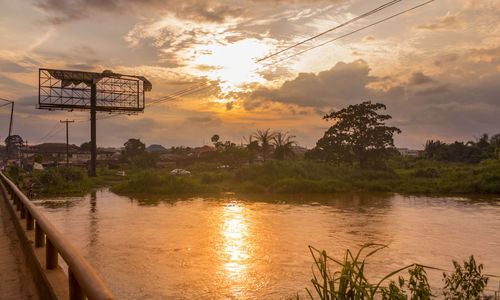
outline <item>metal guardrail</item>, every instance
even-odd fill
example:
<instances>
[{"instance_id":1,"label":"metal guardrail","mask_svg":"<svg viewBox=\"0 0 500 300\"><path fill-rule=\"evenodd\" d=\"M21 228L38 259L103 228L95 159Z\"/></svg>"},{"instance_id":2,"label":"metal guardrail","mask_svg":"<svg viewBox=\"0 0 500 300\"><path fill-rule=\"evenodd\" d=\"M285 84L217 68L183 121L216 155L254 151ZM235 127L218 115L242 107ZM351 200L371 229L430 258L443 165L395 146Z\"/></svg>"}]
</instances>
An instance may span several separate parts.
<instances>
[{"instance_id":1,"label":"metal guardrail","mask_svg":"<svg viewBox=\"0 0 500 300\"><path fill-rule=\"evenodd\" d=\"M16 207L17 211L20 211L21 219L26 219L26 230L35 230L35 247L46 247L46 269L54 269L58 267L58 255L59 253L68 266L68 275L69 293L70 299L85 299L85 295L88 299L116 299L107 288L93 269L78 251L50 222L22 192L18 188L15 184L11 181L0 171L0 179L4 184Z\"/></svg>"}]
</instances>

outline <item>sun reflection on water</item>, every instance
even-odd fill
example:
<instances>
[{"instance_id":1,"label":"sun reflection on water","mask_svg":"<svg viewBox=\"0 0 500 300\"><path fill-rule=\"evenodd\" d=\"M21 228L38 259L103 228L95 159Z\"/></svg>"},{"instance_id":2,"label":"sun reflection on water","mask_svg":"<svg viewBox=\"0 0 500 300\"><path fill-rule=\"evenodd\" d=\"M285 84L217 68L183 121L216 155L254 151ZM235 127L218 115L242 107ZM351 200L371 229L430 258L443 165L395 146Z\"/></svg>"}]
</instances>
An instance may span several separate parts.
<instances>
[{"instance_id":1,"label":"sun reflection on water","mask_svg":"<svg viewBox=\"0 0 500 300\"><path fill-rule=\"evenodd\" d=\"M236 201L230 201L223 206L221 233L223 239L222 255L222 261L224 272L226 279L230 285L233 293L238 294L239 286L241 286L248 280L249 262L251 258L250 249L251 247L249 229L249 221L246 216L247 212L245 207Z\"/></svg>"}]
</instances>

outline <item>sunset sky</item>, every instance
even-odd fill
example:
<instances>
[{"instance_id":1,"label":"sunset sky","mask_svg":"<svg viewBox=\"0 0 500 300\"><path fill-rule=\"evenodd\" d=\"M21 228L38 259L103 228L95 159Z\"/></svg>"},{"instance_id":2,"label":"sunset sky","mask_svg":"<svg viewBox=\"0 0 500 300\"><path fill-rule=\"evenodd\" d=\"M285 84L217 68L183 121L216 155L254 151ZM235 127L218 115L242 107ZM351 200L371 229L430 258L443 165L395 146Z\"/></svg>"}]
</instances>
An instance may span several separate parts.
<instances>
[{"instance_id":1,"label":"sunset sky","mask_svg":"<svg viewBox=\"0 0 500 300\"><path fill-rule=\"evenodd\" d=\"M139 138L147 144L198 146L209 143L213 133L237 143L257 129L289 131L301 146L312 147L330 125L321 118L328 112L367 100L386 104L393 118L389 124L402 128L402 134L395 137L396 146L422 149L427 139L456 140L472 140L484 133L500 133L500 6L497 0L437 0L413 11L286 60L285 57L345 34L426 1L403 0L386 9L261 62L257 60L324 31L388 2L376 0L287 0L242 0L224 1L202 0L167 1L153 0L136 1L130 0L26 0L16 1L0 0L0 97L15 100L14 132L30 143L65 142L65 126L58 121L67 118L77 120L70 127L70 142L78 145L90 139L88 113L38 110L38 68L53 68L102 72L107 69L120 73L145 76L153 83L153 91L147 94L145 113L134 116L120 116L98 120L98 146L121 146L129 137ZM148 107L148 102L205 82L211 87L191 95ZM5 106L0 109L0 140L6 139L10 110Z\"/></svg>"}]
</instances>

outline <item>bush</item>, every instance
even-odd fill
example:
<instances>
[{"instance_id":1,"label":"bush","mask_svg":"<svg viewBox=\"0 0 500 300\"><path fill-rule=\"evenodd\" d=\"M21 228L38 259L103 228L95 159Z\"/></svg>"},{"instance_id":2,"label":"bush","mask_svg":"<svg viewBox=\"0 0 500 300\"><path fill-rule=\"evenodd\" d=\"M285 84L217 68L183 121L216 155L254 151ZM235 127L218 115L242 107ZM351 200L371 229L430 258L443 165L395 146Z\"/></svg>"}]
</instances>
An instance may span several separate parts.
<instances>
[{"instance_id":1,"label":"bush","mask_svg":"<svg viewBox=\"0 0 500 300\"><path fill-rule=\"evenodd\" d=\"M445 285L443 292L445 299L475 299L479 300L488 282L488 278L481 274L483 268L482 264L477 265L473 256L471 255L469 259L469 262L465 261L463 267L454 260L453 263L456 273L450 274L443 273L443 278Z\"/></svg>"},{"instance_id":2,"label":"bush","mask_svg":"<svg viewBox=\"0 0 500 300\"><path fill-rule=\"evenodd\" d=\"M426 267L416 264L411 264L393 271L386 275L376 283L369 282L366 274L367 258L386 247L379 244L365 244L356 254L347 249L343 259L336 259L329 256L325 251L320 251L309 245L310 251L314 261L313 268L313 277L311 281L315 289L311 291L306 288L309 298L314 299L313 292L320 299L327 300L363 299L370 300L378 299L389 300L426 300L435 297L432 293L427 277ZM445 283L443 294L446 300L473 299L480 299L489 279L481 274L482 265L477 265L472 255L468 262L464 262L464 268L454 261L455 271L452 275L443 274ZM386 288L383 284L391 277L404 271L408 270L409 277L407 281L401 275L396 283L392 280ZM332 265L337 268L333 273L331 269Z\"/></svg>"},{"instance_id":3,"label":"bush","mask_svg":"<svg viewBox=\"0 0 500 300\"><path fill-rule=\"evenodd\" d=\"M428 168L424 169L419 169L414 172L414 176L416 177L431 178L437 178L440 176L438 171L434 168Z\"/></svg>"},{"instance_id":4,"label":"bush","mask_svg":"<svg viewBox=\"0 0 500 300\"><path fill-rule=\"evenodd\" d=\"M144 171L134 175L129 179L112 186L111 190L117 193L140 194L190 194L200 192L215 192L218 190L216 186L201 185L197 180L190 178L177 176L169 174L164 174L154 171Z\"/></svg>"},{"instance_id":5,"label":"bush","mask_svg":"<svg viewBox=\"0 0 500 300\"><path fill-rule=\"evenodd\" d=\"M58 167L52 168L45 170L37 170L33 173L35 181L38 185L41 185L41 193L60 194L66 194L81 193L86 191L95 186L87 177L85 169L65 166L60 166Z\"/></svg>"},{"instance_id":6,"label":"bush","mask_svg":"<svg viewBox=\"0 0 500 300\"><path fill-rule=\"evenodd\" d=\"M238 193L239 192L248 193L262 193L267 191L267 189L263 186L253 182L247 181L243 183L237 188Z\"/></svg>"}]
</instances>

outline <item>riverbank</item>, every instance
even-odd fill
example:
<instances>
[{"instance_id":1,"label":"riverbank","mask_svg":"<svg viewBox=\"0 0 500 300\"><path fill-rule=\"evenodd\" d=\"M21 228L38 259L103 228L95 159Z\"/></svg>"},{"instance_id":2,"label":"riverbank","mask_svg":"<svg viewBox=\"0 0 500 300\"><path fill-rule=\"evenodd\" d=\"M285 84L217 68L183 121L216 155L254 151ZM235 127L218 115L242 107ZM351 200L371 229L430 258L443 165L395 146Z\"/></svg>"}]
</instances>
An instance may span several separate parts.
<instances>
[{"instance_id":1,"label":"riverbank","mask_svg":"<svg viewBox=\"0 0 500 300\"><path fill-rule=\"evenodd\" d=\"M20 187L20 188L27 196L31 198L35 196L79 196L97 188L106 186L110 186L120 181L124 180L124 178L115 174L117 170L111 170L104 168L97 169L97 177L89 177L86 170L82 168L61 166L44 170L35 170L31 172L21 172L15 167L11 167L6 173L9 178Z\"/></svg>"},{"instance_id":2,"label":"riverbank","mask_svg":"<svg viewBox=\"0 0 500 300\"><path fill-rule=\"evenodd\" d=\"M404 160L393 163L394 167L379 170L361 169L352 166L328 164L302 160L304 161L269 161L264 163L248 165L233 169L218 169L216 165L210 164L196 164L187 168L191 173L192 177L179 177L170 174L168 170L146 170L133 173L122 181L111 186L112 191L119 194L190 194L228 192L293 194L300 193L331 193L351 191L394 192L406 194L500 194L500 160L487 160L475 165L438 162L423 160Z\"/></svg>"},{"instance_id":3,"label":"riverbank","mask_svg":"<svg viewBox=\"0 0 500 300\"><path fill-rule=\"evenodd\" d=\"M98 187L109 186L113 192L124 195L211 194L230 192L253 194L269 193L274 194L323 194L343 192L393 192L410 195L491 194L500 194L500 160L485 160L478 164L464 164L416 159L401 158L389 162L386 168L376 170L359 168L354 166L322 163L307 160L285 161L269 161L257 164L244 165L237 168L221 168L217 164L199 163L186 167L193 176L186 177L172 175L168 169L134 169L126 170L126 176L117 176L116 170L98 169L98 177L92 178L87 176L85 169L62 167L28 173L19 173L11 172L10 176L27 194L42 195L80 195Z\"/></svg>"}]
</instances>

